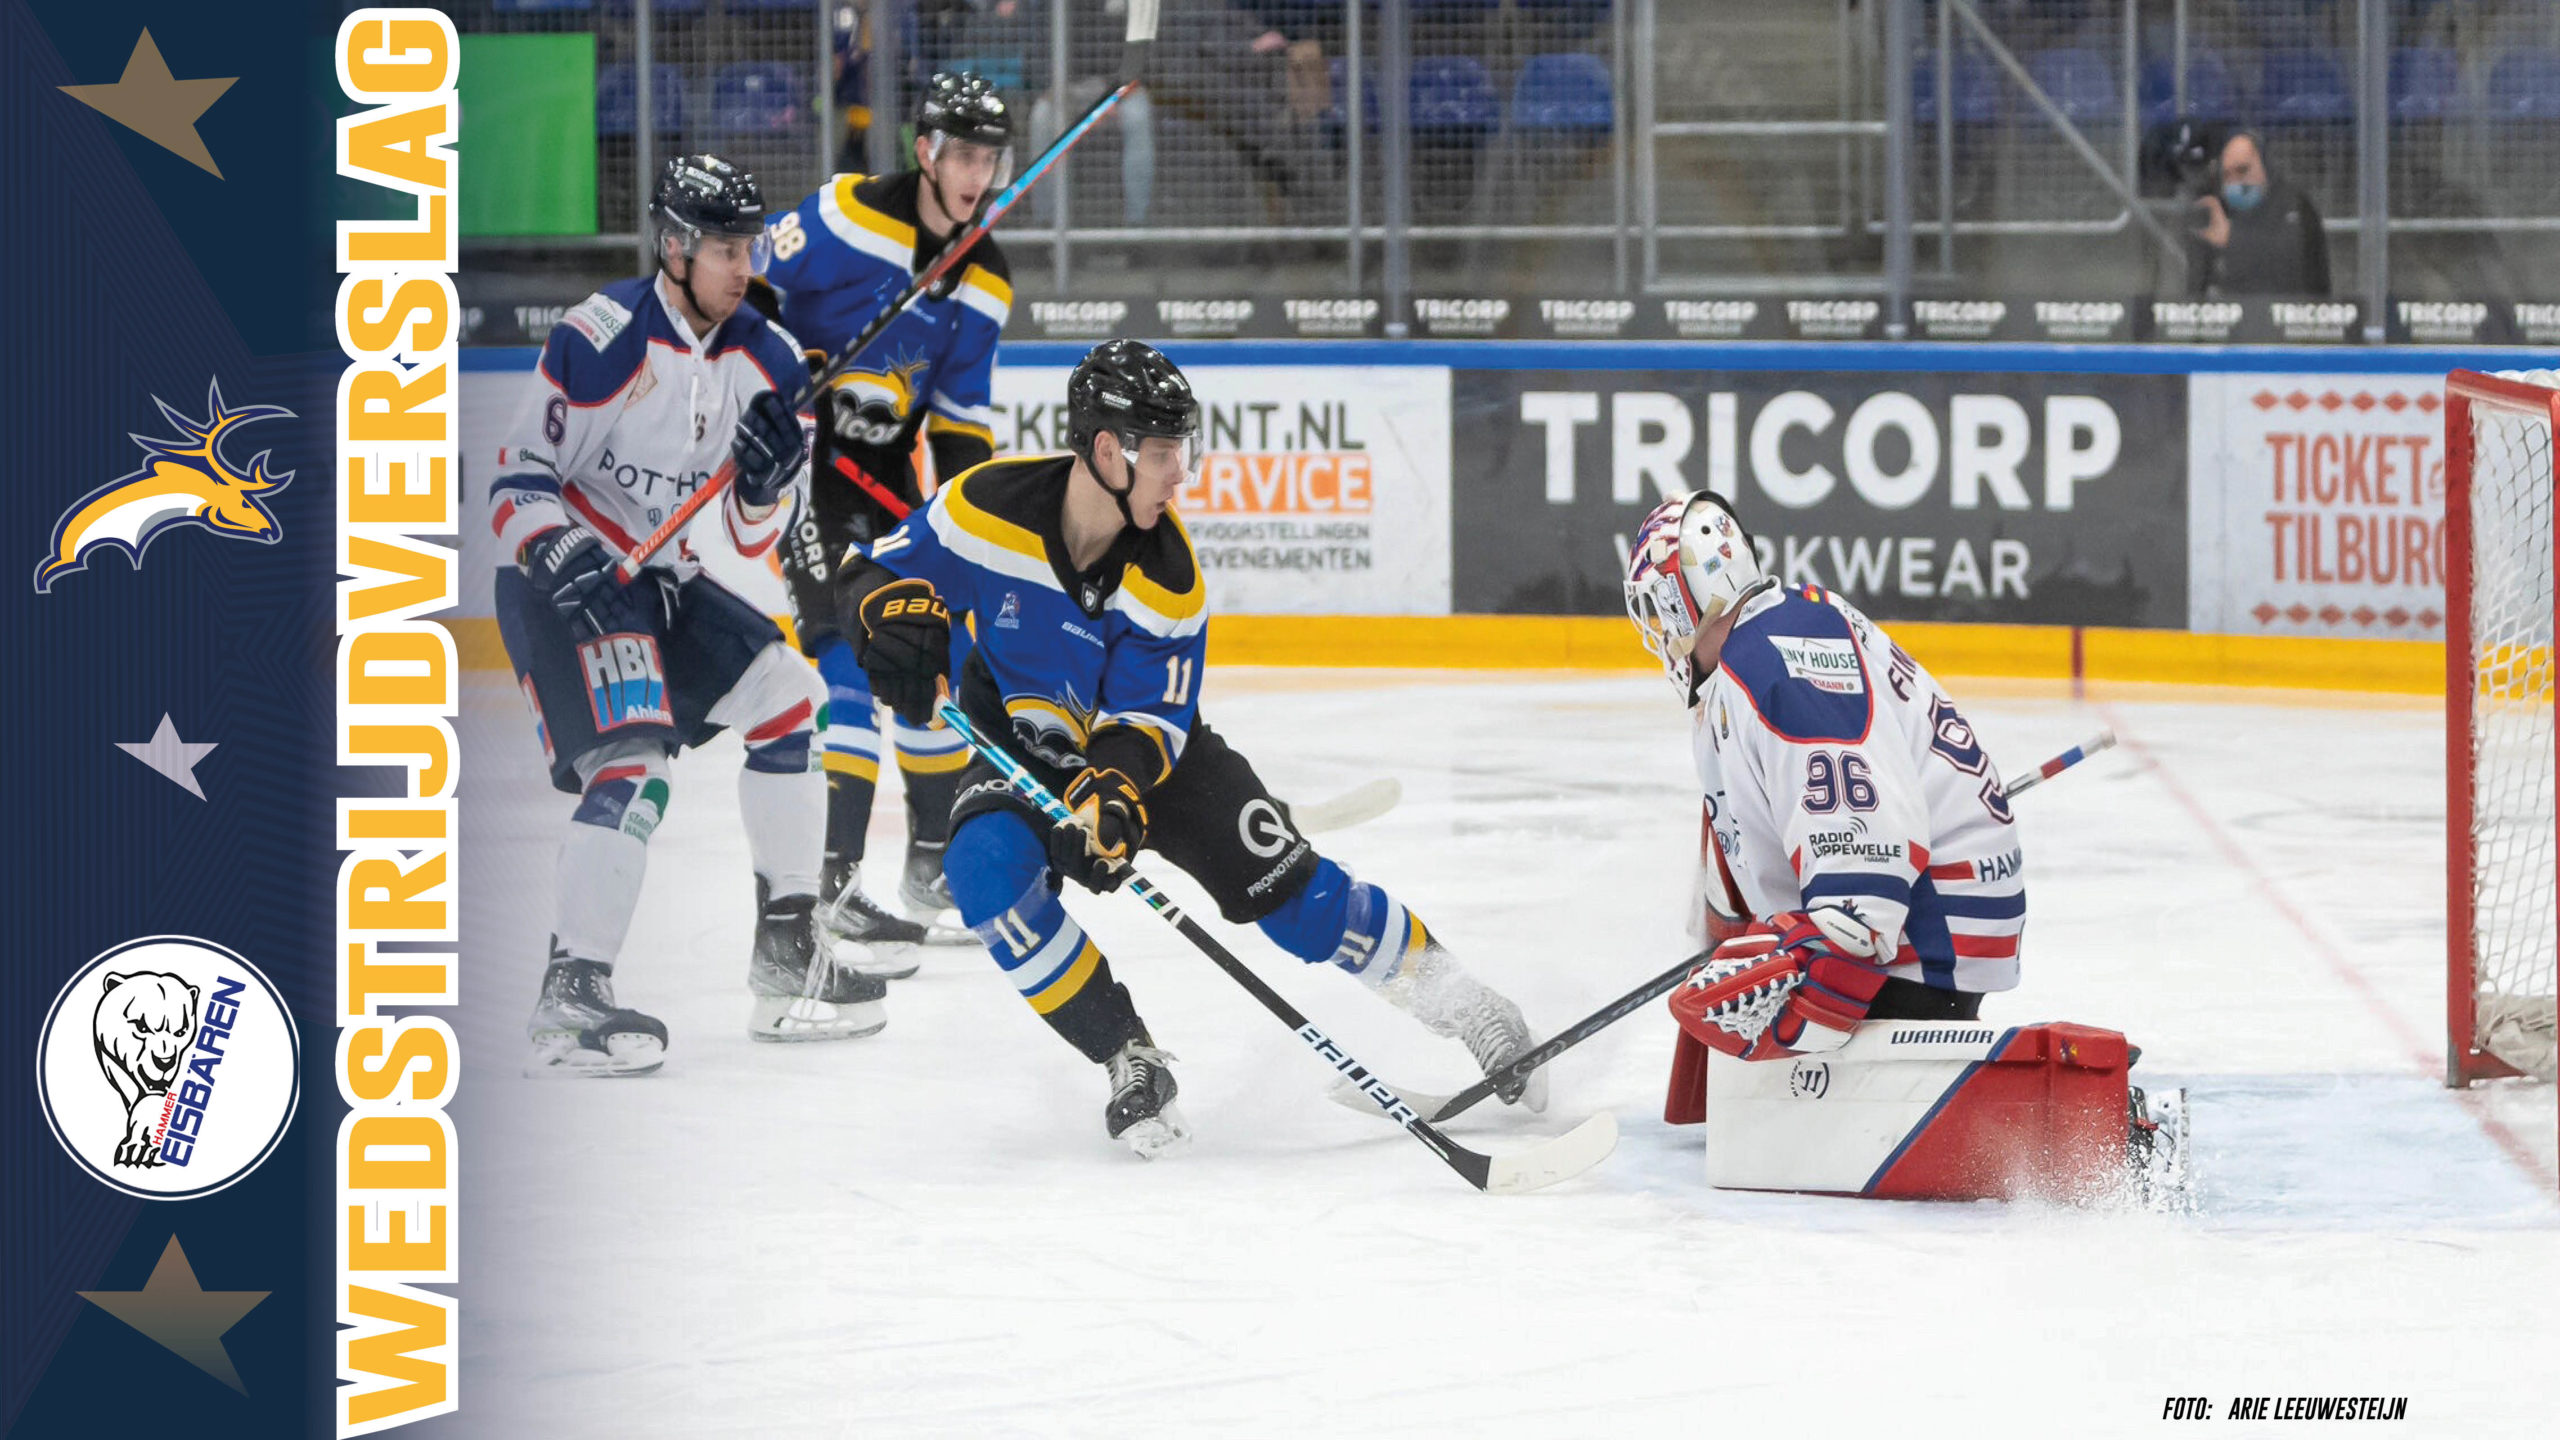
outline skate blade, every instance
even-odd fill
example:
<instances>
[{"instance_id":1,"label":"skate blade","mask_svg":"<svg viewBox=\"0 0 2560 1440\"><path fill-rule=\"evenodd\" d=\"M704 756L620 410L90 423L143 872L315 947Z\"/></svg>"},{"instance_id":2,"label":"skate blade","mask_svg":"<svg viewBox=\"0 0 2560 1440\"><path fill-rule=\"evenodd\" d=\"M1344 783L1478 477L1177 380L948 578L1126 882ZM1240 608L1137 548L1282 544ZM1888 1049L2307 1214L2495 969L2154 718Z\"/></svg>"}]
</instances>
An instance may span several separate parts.
<instances>
[{"instance_id":1,"label":"skate blade","mask_svg":"<svg viewBox=\"0 0 2560 1440\"><path fill-rule=\"evenodd\" d=\"M767 1042L789 1043L854 1039L880 1032L886 1025L885 1005L876 1001L839 1004L802 997L755 996L748 1030L752 1040Z\"/></svg>"},{"instance_id":2,"label":"skate blade","mask_svg":"<svg viewBox=\"0 0 2560 1440\"><path fill-rule=\"evenodd\" d=\"M623 1033L609 1037L605 1051L582 1046L573 1034L536 1040L534 1055L523 1071L529 1078L629 1078L657 1073L664 1063L664 1047L654 1036Z\"/></svg>"},{"instance_id":3,"label":"skate blade","mask_svg":"<svg viewBox=\"0 0 2560 1440\"><path fill-rule=\"evenodd\" d=\"M919 946L904 942L874 943L851 940L830 935L830 952L836 964L883 981L911 978L920 969Z\"/></svg>"},{"instance_id":4,"label":"skate blade","mask_svg":"<svg viewBox=\"0 0 2560 1440\"><path fill-rule=\"evenodd\" d=\"M1155 1116L1134 1122L1116 1138L1141 1159L1153 1160L1187 1147L1192 1135L1175 1105L1169 1104Z\"/></svg>"}]
</instances>

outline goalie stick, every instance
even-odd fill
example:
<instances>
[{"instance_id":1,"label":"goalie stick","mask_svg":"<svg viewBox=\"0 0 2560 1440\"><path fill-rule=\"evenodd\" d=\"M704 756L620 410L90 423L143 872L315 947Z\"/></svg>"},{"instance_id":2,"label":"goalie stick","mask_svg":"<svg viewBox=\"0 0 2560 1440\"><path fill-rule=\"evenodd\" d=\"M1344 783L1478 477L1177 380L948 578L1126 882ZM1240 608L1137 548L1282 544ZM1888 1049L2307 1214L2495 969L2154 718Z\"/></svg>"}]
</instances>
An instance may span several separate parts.
<instances>
[{"instance_id":1,"label":"goalie stick","mask_svg":"<svg viewBox=\"0 0 2560 1440\"><path fill-rule=\"evenodd\" d=\"M1155 0L1131 0L1127 38L1131 78L1099 98L1027 167L1024 173L988 202L983 213L951 238L936 257L831 360L824 370L791 398L793 411L805 407L827 384L845 371L915 300L947 276L998 220L1087 132L1139 86L1145 57L1152 49L1158 5ZM636 578L652 556L674 540L710 502L725 492L737 474L734 458L724 458L719 468L619 563L619 575L625 584Z\"/></svg>"},{"instance_id":2,"label":"goalie stick","mask_svg":"<svg viewBox=\"0 0 2560 1440\"><path fill-rule=\"evenodd\" d=\"M1179 905L1132 867L1128 884L1132 892L1258 1001L1370 1102L1481 1192L1507 1194L1536 1190L1580 1174L1608 1157L1618 1136L1611 1113L1598 1112L1564 1134L1503 1155L1487 1155L1456 1144L1427 1123L1372 1072L1310 1021L1180 909ZM946 697L938 707L938 716L1054 824L1076 824L1067 807L1012 756L980 734L957 704Z\"/></svg>"},{"instance_id":3,"label":"goalie stick","mask_svg":"<svg viewBox=\"0 0 2560 1440\"><path fill-rule=\"evenodd\" d=\"M1562 1053L1677 987L1695 967L1713 956L1713 947L1688 957L1454 1095L1439 1096L1413 1091L1400 1091L1425 1120L1434 1123L1450 1120L1494 1094L1502 1085L1522 1078ZM2117 743L2112 730L2103 730L2091 739L2060 754L2003 787L2003 799L2013 797ZM1351 1108L1366 1110L1353 1092L1338 1082L1329 1097Z\"/></svg>"}]
</instances>

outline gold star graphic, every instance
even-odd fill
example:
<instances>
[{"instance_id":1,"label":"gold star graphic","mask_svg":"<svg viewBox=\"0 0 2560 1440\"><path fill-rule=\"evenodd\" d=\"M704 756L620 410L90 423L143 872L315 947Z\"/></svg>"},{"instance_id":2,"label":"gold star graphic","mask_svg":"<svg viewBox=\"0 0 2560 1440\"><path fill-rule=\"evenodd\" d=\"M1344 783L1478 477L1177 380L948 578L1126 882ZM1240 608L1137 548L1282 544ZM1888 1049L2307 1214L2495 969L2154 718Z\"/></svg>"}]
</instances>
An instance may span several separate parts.
<instances>
[{"instance_id":1,"label":"gold star graphic","mask_svg":"<svg viewBox=\"0 0 2560 1440\"><path fill-rule=\"evenodd\" d=\"M222 175L195 129L195 122L239 77L176 80L146 28L139 38L120 79L116 83L59 87L66 93L216 176Z\"/></svg>"},{"instance_id":2,"label":"gold star graphic","mask_svg":"<svg viewBox=\"0 0 2560 1440\"><path fill-rule=\"evenodd\" d=\"M271 1292L202 1290L174 1233L144 1287L138 1291L85 1291L76 1293L245 1396L246 1392L220 1338Z\"/></svg>"}]
</instances>

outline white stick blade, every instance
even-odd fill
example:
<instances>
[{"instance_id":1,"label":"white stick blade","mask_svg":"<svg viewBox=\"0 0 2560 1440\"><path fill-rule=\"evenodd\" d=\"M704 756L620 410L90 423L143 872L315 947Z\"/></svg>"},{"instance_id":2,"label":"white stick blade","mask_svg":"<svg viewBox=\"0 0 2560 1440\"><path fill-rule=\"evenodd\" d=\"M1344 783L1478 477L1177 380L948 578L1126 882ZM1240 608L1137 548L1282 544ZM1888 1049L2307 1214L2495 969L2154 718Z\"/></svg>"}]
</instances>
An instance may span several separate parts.
<instances>
[{"instance_id":1,"label":"white stick blade","mask_svg":"<svg viewBox=\"0 0 2560 1440\"><path fill-rule=\"evenodd\" d=\"M1327 1092L1327 1097L1345 1108L1377 1118L1384 1118L1384 1113L1367 1093L1347 1079L1335 1081ZM1395 1087L1395 1093L1412 1110L1427 1121L1436 1121L1440 1112L1454 1097L1450 1095L1436 1095Z\"/></svg>"},{"instance_id":2,"label":"white stick blade","mask_svg":"<svg viewBox=\"0 0 2560 1440\"><path fill-rule=\"evenodd\" d=\"M1600 1164L1612 1152L1619 1136L1613 1113L1601 1110L1568 1132L1521 1151L1492 1156L1485 1191L1494 1194L1516 1194L1537 1190L1577 1176Z\"/></svg>"},{"instance_id":3,"label":"white stick blade","mask_svg":"<svg viewBox=\"0 0 2560 1440\"><path fill-rule=\"evenodd\" d=\"M1383 816L1400 802L1402 793L1401 783L1391 776L1369 781L1339 795L1305 805L1291 807L1292 820L1301 833L1325 833L1349 828Z\"/></svg>"}]
</instances>

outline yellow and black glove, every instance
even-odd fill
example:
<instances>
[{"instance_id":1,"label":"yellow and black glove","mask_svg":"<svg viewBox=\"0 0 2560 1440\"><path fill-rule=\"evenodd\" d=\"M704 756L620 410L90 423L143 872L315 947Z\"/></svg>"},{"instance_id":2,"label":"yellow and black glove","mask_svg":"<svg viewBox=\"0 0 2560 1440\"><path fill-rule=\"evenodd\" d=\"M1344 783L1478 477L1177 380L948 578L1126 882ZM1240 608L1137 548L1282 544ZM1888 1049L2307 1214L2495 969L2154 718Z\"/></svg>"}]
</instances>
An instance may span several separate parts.
<instances>
[{"instance_id":1,"label":"yellow and black glove","mask_svg":"<svg viewBox=\"0 0 2560 1440\"><path fill-rule=\"evenodd\" d=\"M1063 797L1076 819L1053 827L1046 841L1051 867L1057 874L1097 893L1107 893L1122 884L1129 874L1128 865L1145 842L1148 816L1136 784L1119 770L1086 768L1076 776Z\"/></svg>"},{"instance_id":2,"label":"yellow and black glove","mask_svg":"<svg viewBox=\"0 0 2560 1440\"><path fill-rule=\"evenodd\" d=\"M859 601L858 612L863 637L858 657L875 697L890 707L904 723L919 727L930 725L949 664L951 618L947 606L928 580L910 577L893 580L870 591Z\"/></svg>"}]
</instances>

